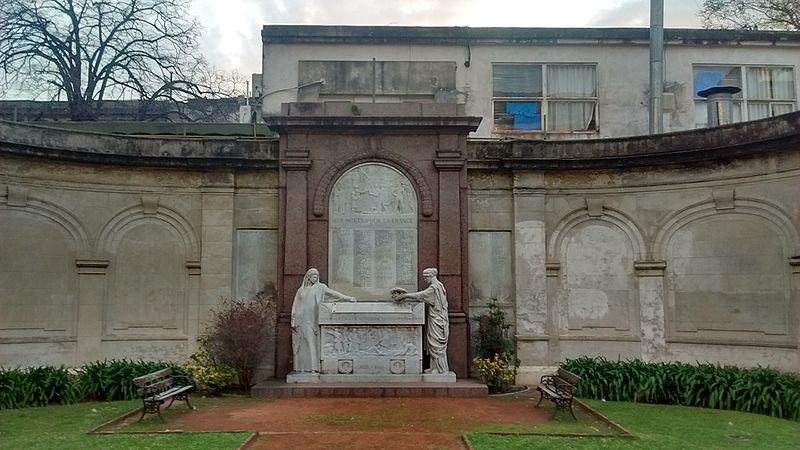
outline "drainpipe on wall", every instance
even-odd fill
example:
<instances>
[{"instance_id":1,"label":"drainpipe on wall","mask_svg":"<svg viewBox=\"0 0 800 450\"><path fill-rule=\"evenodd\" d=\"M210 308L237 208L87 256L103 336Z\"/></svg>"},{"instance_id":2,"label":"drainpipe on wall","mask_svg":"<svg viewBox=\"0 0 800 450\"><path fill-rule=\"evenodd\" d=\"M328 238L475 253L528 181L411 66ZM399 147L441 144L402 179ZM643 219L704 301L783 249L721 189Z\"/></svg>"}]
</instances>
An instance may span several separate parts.
<instances>
[{"instance_id":1,"label":"drainpipe on wall","mask_svg":"<svg viewBox=\"0 0 800 450\"><path fill-rule=\"evenodd\" d=\"M376 58L373 57L372 60L372 103L375 103L376 101Z\"/></svg>"},{"instance_id":2,"label":"drainpipe on wall","mask_svg":"<svg viewBox=\"0 0 800 450\"><path fill-rule=\"evenodd\" d=\"M664 15L663 0L650 0L650 86L649 119L649 130L650 134L663 133L663 99L664 77L664 38L663 21Z\"/></svg>"}]
</instances>

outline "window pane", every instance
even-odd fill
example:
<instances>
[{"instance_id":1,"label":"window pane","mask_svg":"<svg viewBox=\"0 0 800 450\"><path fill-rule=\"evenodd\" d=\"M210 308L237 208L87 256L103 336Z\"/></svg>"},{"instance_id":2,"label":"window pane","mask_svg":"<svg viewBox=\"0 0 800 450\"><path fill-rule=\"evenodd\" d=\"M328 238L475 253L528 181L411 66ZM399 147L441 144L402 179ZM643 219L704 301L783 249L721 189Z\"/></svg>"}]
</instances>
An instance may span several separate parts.
<instances>
[{"instance_id":1,"label":"window pane","mask_svg":"<svg viewBox=\"0 0 800 450\"><path fill-rule=\"evenodd\" d=\"M542 97L542 69L540 65L519 65L495 64L493 67L493 97Z\"/></svg>"},{"instance_id":2,"label":"window pane","mask_svg":"<svg viewBox=\"0 0 800 450\"><path fill-rule=\"evenodd\" d=\"M747 77L748 97L759 99L794 99L794 89L793 70L788 68L749 67L747 70Z\"/></svg>"},{"instance_id":3,"label":"window pane","mask_svg":"<svg viewBox=\"0 0 800 450\"><path fill-rule=\"evenodd\" d=\"M536 101L494 101L494 116L495 130L541 130L541 103Z\"/></svg>"},{"instance_id":4,"label":"window pane","mask_svg":"<svg viewBox=\"0 0 800 450\"><path fill-rule=\"evenodd\" d=\"M791 113L794 109L794 105L790 103L773 103L772 106L772 116L777 115Z\"/></svg>"},{"instance_id":5,"label":"window pane","mask_svg":"<svg viewBox=\"0 0 800 450\"><path fill-rule=\"evenodd\" d=\"M596 67L593 65L548 65L548 98L557 97L565 98L584 97L596 97Z\"/></svg>"},{"instance_id":6,"label":"window pane","mask_svg":"<svg viewBox=\"0 0 800 450\"><path fill-rule=\"evenodd\" d=\"M765 102L757 102L750 101L748 104L748 120L755 120L770 117L770 110L769 103Z\"/></svg>"},{"instance_id":7,"label":"window pane","mask_svg":"<svg viewBox=\"0 0 800 450\"><path fill-rule=\"evenodd\" d=\"M694 93L697 97L697 93L708 88L718 86L735 86L741 88L742 86L740 66L694 66ZM742 93L736 93L733 98L740 98Z\"/></svg>"},{"instance_id":8,"label":"window pane","mask_svg":"<svg viewBox=\"0 0 800 450\"><path fill-rule=\"evenodd\" d=\"M549 101L548 106L547 127L548 131L592 131L596 129L595 110L595 102L565 102Z\"/></svg>"}]
</instances>

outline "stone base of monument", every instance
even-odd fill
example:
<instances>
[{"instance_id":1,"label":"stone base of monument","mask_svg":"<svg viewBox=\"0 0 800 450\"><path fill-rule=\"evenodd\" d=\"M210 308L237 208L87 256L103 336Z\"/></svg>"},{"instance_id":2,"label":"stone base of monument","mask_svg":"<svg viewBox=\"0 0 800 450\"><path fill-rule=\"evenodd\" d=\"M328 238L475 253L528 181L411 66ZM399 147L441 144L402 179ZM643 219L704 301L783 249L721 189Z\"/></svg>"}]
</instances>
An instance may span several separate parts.
<instances>
[{"instance_id":1,"label":"stone base of monument","mask_svg":"<svg viewBox=\"0 0 800 450\"><path fill-rule=\"evenodd\" d=\"M320 373L300 372L292 372L287 375L286 382L291 384L300 383L320 383Z\"/></svg>"},{"instance_id":2,"label":"stone base of monument","mask_svg":"<svg viewBox=\"0 0 800 450\"><path fill-rule=\"evenodd\" d=\"M434 374L430 373L418 374L401 374L395 375L373 374L332 374L304 373L292 372L287 375L286 380L287 384L324 383L375 383L380 384L403 383L454 383L457 382L455 372L449 372L445 374Z\"/></svg>"},{"instance_id":3,"label":"stone base of monument","mask_svg":"<svg viewBox=\"0 0 800 450\"><path fill-rule=\"evenodd\" d=\"M488 395L488 390L487 386L474 379L459 379L454 382L352 382L288 383L282 379L271 379L258 384L251 389L251 396L256 397L281 398L304 397L351 397L355 398L366 397L449 397L453 398L476 397L484 397Z\"/></svg>"},{"instance_id":4,"label":"stone base of monument","mask_svg":"<svg viewBox=\"0 0 800 450\"><path fill-rule=\"evenodd\" d=\"M422 381L426 383L452 383L456 382L456 376L454 372L451 371L447 373L424 373L422 376Z\"/></svg>"}]
</instances>

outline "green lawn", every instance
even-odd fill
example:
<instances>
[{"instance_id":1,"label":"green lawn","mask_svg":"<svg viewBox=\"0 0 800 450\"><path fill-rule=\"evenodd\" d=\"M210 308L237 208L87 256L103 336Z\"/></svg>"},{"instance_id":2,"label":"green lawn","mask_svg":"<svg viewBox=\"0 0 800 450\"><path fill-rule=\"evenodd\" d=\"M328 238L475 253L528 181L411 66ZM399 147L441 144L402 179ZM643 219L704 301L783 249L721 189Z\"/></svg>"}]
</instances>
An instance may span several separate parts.
<instances>
[{"instance_id":1,"label":"green lawn","mask_svg":"<svg viewBox=\"0 0 800 450\"><path fill-rule=\"evenodd\" d=\"M469 439L476 450L501 449L505 450L524 449L720 449L798 449L800 440L800 423L754 414L708 409L620 402L586 401L593 407L624 427L636 436L635 438L611 438L589 437L575 438L528 436L501 436L479 433L468 433Z\"/></svg>"},{"instance_id":2,"label":"green lawn","mask_svg":"<svg viewBox=\"0 0 800 450\"><path fill-rule=\"evenodd\" d=\"M143 435L88 435L87 432L93 428L140 406L140 401L125 401L127 402L85 403L72 405L17 409L13 410L0 410L0 449L31 449L88 450L93 449L114 450L143 449L150 450L171 449L237 449L249 435L248 433L194 433Z\"/></svg>"},{"instance_id":3,"label":"green lawn","mask_svg":"<svg viewBox=\"0 0 800 450\"><path fill-rule=\"evenodd\" d=\"M469 433L469 438L475 450L506 449L656 449L796 449L800 440L800 423L758 415L719 410L633 403L588 401L589 404L633 433L636 438L520 436L502 436L479 432ZM102 449L237 449L247 437L249 433L200 433L88 435L89 430L139 406L139 401L94 403L10 410L0 410L0 449L40 449L79 450ZM562 414L557 421L528 430L514 429L491 431L524 432L584 432L597 426L586 419L577 424L567 415ZM158 420L148 420L150 428ZM139 429L138 424L130 428Z\"/></svg>"}]
</instances>

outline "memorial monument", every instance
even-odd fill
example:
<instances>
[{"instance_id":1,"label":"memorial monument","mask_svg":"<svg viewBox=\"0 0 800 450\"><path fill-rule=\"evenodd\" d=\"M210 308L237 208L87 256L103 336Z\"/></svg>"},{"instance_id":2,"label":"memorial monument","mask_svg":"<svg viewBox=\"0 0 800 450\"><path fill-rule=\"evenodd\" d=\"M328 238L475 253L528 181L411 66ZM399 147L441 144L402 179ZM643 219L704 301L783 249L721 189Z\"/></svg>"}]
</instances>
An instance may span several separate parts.
<instances>
[{"instance_id":1,"label":"memorial monument","mask_svg":"<svg viewBox=\"0 0 800 450\"><path fill-rule=\"evenodd\" d=\"M291 317L293 358L293 371L287 375L287 383L353 382L456 382L456 375L449 370L447 359L447 343L449 332L446 291L442 283L437 280L437 269L430 268L423 271L423 276L429 286L420 292L408 293L404 288L396 287L391 290L391 296L395 301L374 301L357 303L355 298L332 289L319 281L319 272L313 268L308 270L294 298ZM423 370L422 327L428 319L425 343L430 359L430 368Z\"/></svg>"}]
</instances>

